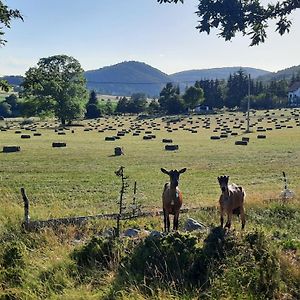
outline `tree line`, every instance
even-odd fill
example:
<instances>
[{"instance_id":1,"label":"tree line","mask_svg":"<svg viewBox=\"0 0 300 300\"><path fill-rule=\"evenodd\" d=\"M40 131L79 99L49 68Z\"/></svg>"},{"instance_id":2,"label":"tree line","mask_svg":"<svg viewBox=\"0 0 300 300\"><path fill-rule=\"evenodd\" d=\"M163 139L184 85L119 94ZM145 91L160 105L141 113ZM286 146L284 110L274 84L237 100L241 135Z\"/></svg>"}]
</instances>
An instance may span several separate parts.
<instances>
[{"instance_id":1,"label":"tree line","mask_svg":"<svg viewBox=\"0 0 300 300\"><path fill-rule=\"evenodd\" d=\"M9 95L0 104L0 116L7 117L23 116L27 117L38 116L53 116L59 119L63 124L82 117L95 118L105 115L130 113L135 114L143 113L156 114L177 114L191 111L198 105L206 106L212 109L226 107L230 109L239 109L243 110L247 107L248 97L250 97L251 108L260 109L287 107L287 94L289 85L300 80L300 73L294 75L290 81L284 79L267 83L251 79L242 69L229 76L228 80L209 80L203 79L196 81L194 85L188 86L181 93L179 85L172 83L167 83L156 99L148 99L144 93L136 93L128 97L119 97L117 102L99 100L95 91L89 93L86 87L86 81L84 77L84 72L76 58L64 55L57 55L40 59L36 67L32 67L27 71L18 97L14 94ZM2 89L7 90L7 85L3 85Z\"/></svg>"}]
</instances>

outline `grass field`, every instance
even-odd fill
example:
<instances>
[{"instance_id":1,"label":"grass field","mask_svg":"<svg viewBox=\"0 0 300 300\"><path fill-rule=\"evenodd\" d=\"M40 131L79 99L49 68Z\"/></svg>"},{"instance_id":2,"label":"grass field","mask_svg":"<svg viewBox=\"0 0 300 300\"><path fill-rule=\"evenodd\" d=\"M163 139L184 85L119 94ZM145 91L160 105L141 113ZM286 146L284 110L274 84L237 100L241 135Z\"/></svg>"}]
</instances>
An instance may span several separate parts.
<instances>
[{"instance_id":1,"label":"grass field","mask_svg":"<svg viewBox=\"0 0 300 300\"><path fill-rule=\"evenodd\" d=\"M125 166L125 172L129 177L130 188L127 193L127 203L132 202L133 184L137 180L137 200L142 206L142 210L161 210L161 195L164 184L169 179L160 172L160 168L172 169L185 167L189 170L181 176L180 187L184 193L184 207L217 207L220 192L216 177L225 174L230 176L230 181L243 186L246 192L247 229L255 229L258 224L270 232L280 231L286 233L289 239L300 239L299 228L291 234L294 219L279 228L269 220L265 220L261 211L268 207L278 199L283 187L282 171L286 172L289 182L289 188L295 192L296 196L291 205L299 212L300 176L300 110L289 110L251 112L251 133L245 134L245 117L240 113L227 113L220 115L164 118L139 120L135 117L118 117L81 122L85 127L71 127L62 131L65 135L59 135L57 130L58 124L41 122L23 126L18 122L0 121L0 148L9 145L21 146L21 151L14 153L0 153L0 189L2 196L2 207L0 211L0 234L3 239L8 239L10 230L22 240L19 224L22 222L23 212L20 188L24 187L31 202L31 219L44 219L69 216L88 215L118 211L117 204L120 187L120 179L113 173L121 166ZM48 231L40 234L32 233L30 239L37 239L38 246L35 250L35 259L27 255L28 263L32 278L27 280L28 298L35 298L34 284L39 285L36 281L41 268L44 270L55 267L56 262L69 262L68 254L75 248L72 243L76 230L72 229L67 233L56 234ZM105 275L105 281L100 290L84 282L77 286L69 282L59 293L54 290L49 294L54 299L63 293L66 299L81 299L97 297L101 294L106 294L105 289L110 286L110 273ZM207 211L203 210L189 215L209 225L218 226L218 210ZM151 229L161 230L163 225L160 217L127 222L125 226L145 227ZM172 139L180 148L176 151L164 151L163 138ZM132 289L115 298L143 298L138 290ZM244 137L250 138L247 146L235 145L235 141ZM114 141L105 141L105 137L117 135L121 130L125 135ZM67 142L67 148L51 148L54 141ZM156 294L152 298L173 298L174 295L161 291L162 295ZM123 147L125 155L114 156L114 149L118 146ZM226 131L229 137L211 141L210 136L218 136ZM108 221L98 222L96 228L104 228L112 223ZM143 136L152 134L156 137L150 140L144 140ZM94 231L92 224L86 231L87 237ZM22 139L20 134L31 134L31 139ZM265 134L267 139L257 139L258 134ZM239 224L235 221L232 227L240 228ZM42 136L34 136L34 132L39 132ZM60 242L63 235L67 242ZM139 131L139 136L132 135ZM19 293L24 296L24 289ZM182 221L187 215L182 215Z\"/></svg>"}]
</instances>

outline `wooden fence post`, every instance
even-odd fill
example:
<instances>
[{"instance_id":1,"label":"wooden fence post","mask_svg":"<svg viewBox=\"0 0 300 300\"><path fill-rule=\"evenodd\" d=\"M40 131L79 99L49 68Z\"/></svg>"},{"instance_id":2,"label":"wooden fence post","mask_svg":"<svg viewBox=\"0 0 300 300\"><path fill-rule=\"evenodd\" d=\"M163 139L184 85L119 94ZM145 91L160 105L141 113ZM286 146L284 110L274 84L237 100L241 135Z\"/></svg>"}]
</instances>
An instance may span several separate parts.
<instances>
[{"instance_id":1,"label":"wooden fence post","mask_svg":"<svg viewBox=\"0 0 300 300\"><path fill-rule=\"evenodd\" d=\"M21 191L22 196L24 203L24 223L26 229L27 227L28 229L30 220L29 209L29 200L27 196L24 188L22 186Z\"/></svg>"}]
</instances>

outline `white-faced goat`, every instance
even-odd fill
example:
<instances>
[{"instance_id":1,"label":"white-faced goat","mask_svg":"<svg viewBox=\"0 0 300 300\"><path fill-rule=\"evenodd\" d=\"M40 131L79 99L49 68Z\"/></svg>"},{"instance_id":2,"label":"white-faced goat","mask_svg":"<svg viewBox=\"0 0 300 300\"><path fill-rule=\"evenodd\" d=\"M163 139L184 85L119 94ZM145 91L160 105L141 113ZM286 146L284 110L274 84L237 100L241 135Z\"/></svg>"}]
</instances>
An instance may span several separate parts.
<instances>
[{"instance_id":1,"label":"white-faced goat","mask_svg":"<svg viewBox=\"0 0 300 300\"><path fill-rule=\"evenodd\" d=\"M182 194L178 187L180 174L184 173L186 171L186 167L178 171L176 169L168 171L161 167L161 171L165 174L169 175L170 179L170 182L165 184L162 196L163 205L164 221L164 231L170 231L170 221L169 214L174 215L173 224L173 229L178 231L179 220L178 222L180 209L182 205Z\"/></svg>"},{"instance_id":2,"label":"white-faced goat","mask_svg":"<svg viewBox=\"0 0 300 300\"><path fill-rule=\"evenodd\" d=\"M219 176L218 179L222 193L219 200L220 206L220 212L221 216L220 217L221 227L223 227L224 219L224 214L227 213L227 221L225 227L230 228L231 224L232 215L240 215L242 224L242 230L245 226L245 222L244 201L246 194L243 188L234 184L228 185L229 176Z\"/></svg>"}]
</instances>

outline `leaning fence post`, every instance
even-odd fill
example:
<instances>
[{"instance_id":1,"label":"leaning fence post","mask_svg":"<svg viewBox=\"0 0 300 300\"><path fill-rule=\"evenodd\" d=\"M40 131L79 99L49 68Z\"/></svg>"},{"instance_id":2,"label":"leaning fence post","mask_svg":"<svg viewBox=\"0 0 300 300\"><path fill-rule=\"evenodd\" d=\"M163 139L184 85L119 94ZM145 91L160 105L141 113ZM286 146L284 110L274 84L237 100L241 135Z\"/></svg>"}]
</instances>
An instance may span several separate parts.
<instances>
[{"instance_id":1,"label":"leaning fence post","mask_svg":"<svg viewBox=\"0 0 300 300\"><path fill-rule=\"evenodd\" d=\"M29 211L29 200L25 192L25 190L22 186L21 191L22 196L24 203L24 222L25 228L28 228L30 220Z\"/></svg>"}]
</instances>

